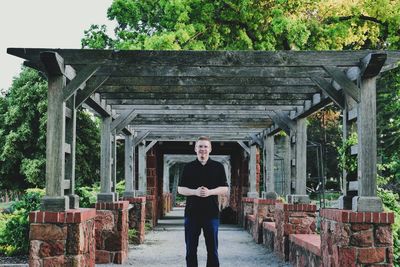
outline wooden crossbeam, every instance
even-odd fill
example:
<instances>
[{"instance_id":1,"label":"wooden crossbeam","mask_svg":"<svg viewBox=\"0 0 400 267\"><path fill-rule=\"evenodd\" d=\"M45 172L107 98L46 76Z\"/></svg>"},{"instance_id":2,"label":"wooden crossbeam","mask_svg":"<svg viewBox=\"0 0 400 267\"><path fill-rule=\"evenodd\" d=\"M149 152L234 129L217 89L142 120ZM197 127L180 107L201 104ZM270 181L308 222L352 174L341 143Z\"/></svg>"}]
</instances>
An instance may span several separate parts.
<instances>
[{"instance_id":1,"label":"wooden crossbeam","mask_svg":"<svg viewBox=\"0 0 400 267\"><path fill-rule=\"evenodd\" d=\"M246 152L246 153L250 155L250 147L243 143L245 142L242 141L237 141L237 142Z\"/></svg>"},{"instance_id":2,"label":"wooden crossbeam","mask_svg":"<svg viewBox=\"0 0 400 267\"><path fill-rule=\"evenodd\" d=\"M387 59L387 54L385 53L371 53L361 59L360 64L361 73L359 74L364 78L369 78L377 76L381 71L382 67L384 66L385 62Z\"/></svg>"},{"instance_id":3,"label":"wooden crossbeam","mask_svg":"<svg viewBox=\"0 0 400 267\"><path fill-rule=\"evenodd\" d=\"M121 114L111 123L111 127L110 127L112 132L115 131L117 133L128 125L137 115L137 114L134 109L130 111L127 111Z\"/></svg>"},{"instance_id":4,"label":"wooden crossbeam","mask_svg":"<svg viewBox=\"0 0 400 267\"><path fill-rule=\"evenodd\" d=\"M319 77L312 77L313 81L337 104L341 109L344 109L345 107L345 102L343 94L335 89L332 85L323 78Z\"/></svg>"},{"instance_id":5,"label":"wooden crossbeam","mask_svg":"<svg viewBox=\"0 0 400 267\"><path fill-rule=\"evenodd\" d=\"M288 134L290 134L290 131L295 129L295 122L294 122L289 118L287 114L285 114L282 112L276 112L275 116L272 117L272 120L283 130Z\"/></svg>"},{"instance_id":6,"label":"wooden crossbeam","mask_svg":"<svg viewBox=\"0 0 400 267\"><path fill-rule=\"evenodd\" d=\"M347 77L345 73L337 68L333 67L329 67L325 66L324 69L330 74L334 81L338 83L344 91L344 92L350 96L358 103L360 102L360 95L359 88L348 78Z\"/></svg>"},{"instance_id":7,"label":"wooden crossbeam","mask_svg":"<svg viewBox=\"0 0 400 267\"><path fill-rule=\"evenodd\" d=\"M44 68L46 72L47 73L51 75L63 75L64 73L65 66L64 65L64 60L58 53L50 51L45 51L40 53L40 60L43 64ZM40 61L35 61L33 63L37 63Z\"/></svg>"},{"instance_id":8,"label":"wooden crossbeam","mask_svg":"<svg viewBox=\"0 0 400 267\"><path fill-rule=\"evenodd\" d=\"M79 88L84 87L84 85L96 72L100 67L100 65L87 65L83 70L78 73L76 77L72 80L67 85L63 90L63 95L64 101L65 101L75 93Z\"/></svg>"},{"instance_id":9,"label":"wooden crossbeam","mask_svg":"<svg viewBox=\"0 0 400 267\"><path fill-rule=\"evenodd\" d=\"M77 108L85 102L90 96L91 95L107 80L109 76L103 76L99 77L94 77L91 79L89 80L94 81L89 85L87 84L84 89L80 90L78 90L76 98L76 108Z\"/></svg>"},{"instance_id":10,"label":"wooden crossbeam","mask_svg":"<svg viewBox=\"0 0 400 267\"><path fill-rule=\"evenodd\" d=\"M253 105L266 105L271 106L275 105L275 109L279 109L281 105L286 106L292 105L293 106L299 106L303 105L304 101L303 99L287 100L275 99L261 100L256 98L254 99L230 99L226 100L222 99L107 99L106 101L108 105L158 105L162 104L167 105L223 105L225 106L230 105L234 106L239 105L244 105L248 106Z\"/></svg>"}]
</instances>

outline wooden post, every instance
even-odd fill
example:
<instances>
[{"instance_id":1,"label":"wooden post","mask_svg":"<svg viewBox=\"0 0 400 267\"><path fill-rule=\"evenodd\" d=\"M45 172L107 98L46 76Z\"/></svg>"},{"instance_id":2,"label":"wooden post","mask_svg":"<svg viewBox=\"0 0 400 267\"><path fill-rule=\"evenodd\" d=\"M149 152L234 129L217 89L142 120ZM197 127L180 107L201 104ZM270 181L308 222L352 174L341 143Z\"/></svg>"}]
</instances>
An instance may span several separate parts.
<instances>
[{"instance_id":1,"label":"wooden post","mask_svg":"<svg viewBox=\"0 0 400 267\"><path fill-rule=\"evenodd\" d=\"M376 77L361 79L361 100L358 106L358 118L357 122L358 140L358 185L359 190L357 196L353 198L353 211L362 211L379 212L383 211L383 207L381 199L377 195L377 186L376 182L377 172L377 148L376 125Z\"/></svg>"},{"instance_id":2,"label":"wooden post","mask_svg":"<svg viewBox=\"0 0 400 267\"><path fill-rule=\"evenodd\" d=\"M101 132L101 151L100 174L100 178L101 180L100 187L101 185L100 192L97 197L97 202L114 202L114 195L111 190L111 136L110 127L112 120L112 116L102 117Z\"/></svg>"},{"instance_id":3,"label":"wooden post","mask_svg":"<svg viewBox=\"0 0 400 267\"><path fill-rule=\"evenodd\" d=\"M248 197L254 198L258 198L259 196L259 194L256 187L256 163L257 165L256 158L257 149L256 145L252 145L250 148L249 170L249 191L247 194Z\"/></svg>"},{"instance_id":4,"label":"wooden post","mask_svg":"<svg viewBox=\"0 0 400 267\"><path fill-rule=\"evenodd\" d=\"M146 195L147 191L147 186L146 163L146 150L145 141L144 141L138 144L138 182L139 187L138 189L140 194L145 195Z\"/></svg>"},{"instance_id":5,"label":"wooden post","mask_svg":"<svg viewBox=\"0 0 400 267\"><path fill-rule=\"evenodd\" d=\"M117 144L116 133L117 132L113 131L111 137L111 184L112 192L115 196L114 198L116 202L119 199L118 194L116 190L117 182L117 176L116 178L117 172Z\"/></svg>"},{"instance_id":6,"label":"wooden post","mask_svg":"<svg viewBox=\"0 0 400 267\"><path fill-rule=\"evenodd\" d=\"M307 149L307 137L306 118L300 118L296 121L295 144L295 195L288 195L288 202L294 204L308 204L310 201L309 197L306 193L306 177L307 179L306 170L306 163L307 159L306 155Z\"/></svg>"},{"instance_id":7,"label":"wooden post","mask_svg":"<svg viewBox=\"0 0 400 267\"><path fill-rule=\"evenodd\" d=\"M62 90L66 83L66 78L61 74L57 75L49 75L48 80L48 100L47 123L46 154L46 195L42 201L42 210L51 211L64 211L69 209L69 198L64 195L64 190L63 186L65 174L65 103L63 100L63 92Z\"/></svg>"},{"instance_id":8,"label":"wooden post","mask_svg":"<svg viewBox=\"0 0 400 267\"><path fill-rule=\"evenodd\" d=\"M283 139L283 151L284 177L284 195L286 196L291 194L291 151L290 136L286 135L282 137Z\"/></svg>"},{"instance_id":9,"label":"wooden post","mask_svg":"<svg viewBox=\"0 0 400 267\"><path fill-rule=\"evenodd\" d=\"M275 192L274 170L274 136L272 135L268 136L268 134L265 141L265 148L266 152L265 154L266 158L264 160L266 166L265 187L265 192Z\"/></svg>"},{"instance_id":10,"label":"wooden post","mask_svg":"<svg viewBox=\"0 0 400 267\"><path fill-rule=\"evenodd\" d=\"M69 145L70 149L69 153L64 156L66 156L65 163L65 177L66 181L69 181L69 188L66 193L68 194L70 207L72 209L79 209L79 197L75 193L75 170L76 132L76 116L75 99L76 95L75 93L67 100L67 104L66 129L66 133L65 142Z\"/></svg>"},{"instance_id":11,"label":"wooden post","mask_svg":"<svg viewBox=\"0 0 400 267\"><path fill-rule=\"evenodd\" d=\"M134 185L135 185L134 177L135 167L134 160L135 162L135 155L133 139L133 135L128 135L126 136L125 137L125 188L124 197L134 197L135 195Z\"/></svg>"},{"instance_id":12,"label":"wooden post","mask_svg":"<svg viewBox=\"0 0 400 267\"><path fill-rule=\"evenodd\" d=\"M164 154L163 171L163 193L168 193L170 192L169 188L169 184L170 168L171 166L169 161L167 160L166 159Z\"/></svg>"}]
</instances>

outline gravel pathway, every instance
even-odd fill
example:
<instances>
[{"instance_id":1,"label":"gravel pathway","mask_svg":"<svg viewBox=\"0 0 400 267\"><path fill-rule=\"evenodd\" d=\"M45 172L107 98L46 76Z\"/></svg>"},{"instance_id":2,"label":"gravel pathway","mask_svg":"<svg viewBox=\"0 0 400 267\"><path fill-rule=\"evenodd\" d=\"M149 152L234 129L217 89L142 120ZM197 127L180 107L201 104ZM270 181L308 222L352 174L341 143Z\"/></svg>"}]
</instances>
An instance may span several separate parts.
<instances>
[{"instance_id":1,"label":"gravel pathway","mask_svg":"<svg viewBox=\"0 0 400 267\"><path fill-rule=\"evenodd\" d=\"M146 234L145 243L138 246L130 246L128 259L123 266L157 267L167 267L165 266L178 267L185 267L185 249L183 225L183 208L175 208L163 219L159 220L158 226L152 231ZM221 225L219 235L219 250L221 267L230 267L234 266L241 267L257 267L261 266L278 267L289 267L290 263L285 263L280 260L271 252L261 245L256 244L248 233L237 226L233 225ZM199 243L198 255L199 265L201 267L206 265L206 250L203 236L201 236ZM95 265L100 267L113 266L118 265Z\"/></svg>"}]
</instances>

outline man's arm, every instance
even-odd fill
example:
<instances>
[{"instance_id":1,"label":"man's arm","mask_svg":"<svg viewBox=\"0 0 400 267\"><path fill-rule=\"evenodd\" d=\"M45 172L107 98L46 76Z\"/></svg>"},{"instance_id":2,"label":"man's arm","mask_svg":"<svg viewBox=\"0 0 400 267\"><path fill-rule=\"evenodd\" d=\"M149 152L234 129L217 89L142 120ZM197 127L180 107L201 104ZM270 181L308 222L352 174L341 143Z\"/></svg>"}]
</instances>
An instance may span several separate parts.
<instances>
[{"instance_id":1,"label":"man's arm","mask_svg":"<svg viewBox=\"0 0 400 267\"><path fill-rule=\"evenodd\" d=\"M200 196L200 187L196 189L191 189L186 187L178 186L178 193L185 196Z\"/></svg>"}]
</instances>

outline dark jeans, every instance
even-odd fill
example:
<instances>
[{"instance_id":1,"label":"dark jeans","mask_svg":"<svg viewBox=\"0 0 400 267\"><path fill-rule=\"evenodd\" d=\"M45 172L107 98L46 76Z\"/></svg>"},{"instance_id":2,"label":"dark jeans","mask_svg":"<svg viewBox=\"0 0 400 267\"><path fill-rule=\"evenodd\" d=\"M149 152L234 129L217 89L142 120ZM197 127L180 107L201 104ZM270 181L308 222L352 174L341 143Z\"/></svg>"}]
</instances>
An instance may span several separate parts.
<instances>
[{"instance_id":1,"label":"dark jeans","mask_svg":"<svg viewBox=\"0 0 400 267\"><path fill-rule=\"evenodd\" d=\"M185 231L186 253L186 259L187 267L198 267L197 254L197 250L199 238L202 228L207 250L207 267L219 267L218 250L218 235L219 219L201 219L185 217Z\"/></svg>"}]
</instances>

